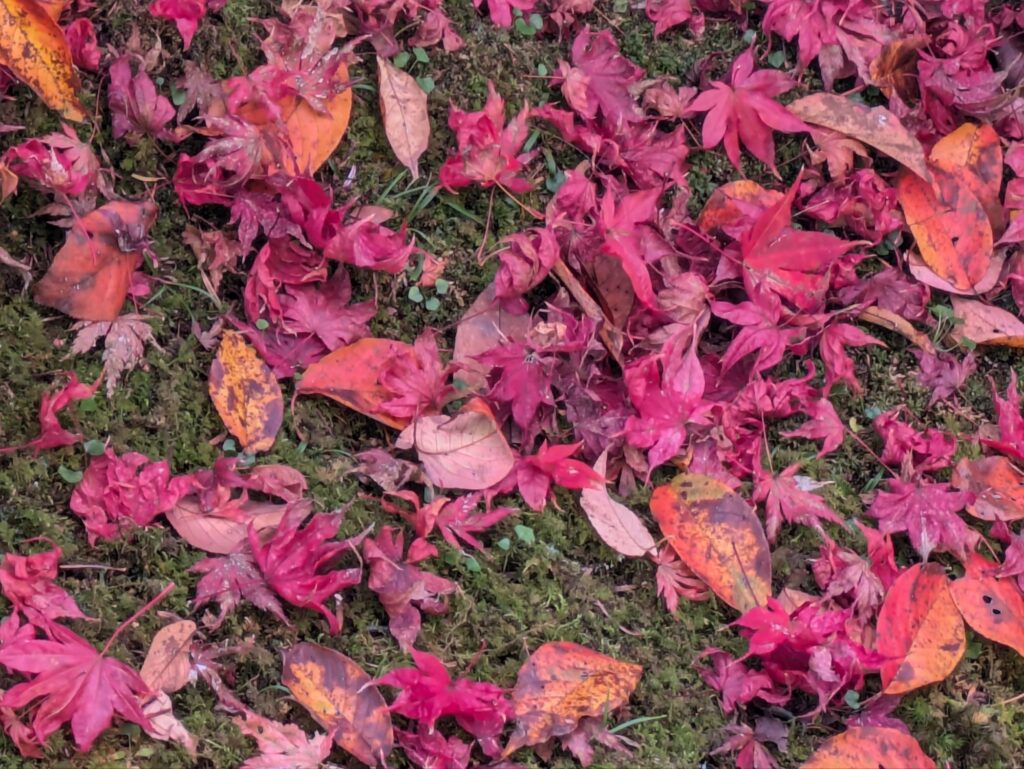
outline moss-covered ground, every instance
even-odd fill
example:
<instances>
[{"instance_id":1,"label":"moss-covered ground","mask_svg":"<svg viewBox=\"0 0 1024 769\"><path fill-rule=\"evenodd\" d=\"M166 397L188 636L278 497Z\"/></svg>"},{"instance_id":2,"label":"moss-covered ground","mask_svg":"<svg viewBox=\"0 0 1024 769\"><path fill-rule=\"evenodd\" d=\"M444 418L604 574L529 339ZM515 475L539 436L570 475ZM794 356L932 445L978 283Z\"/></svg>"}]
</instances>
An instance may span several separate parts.
<instances>
[{"instance_id":1,"label":"moss-covered ground","mask_svg":"<svg viewBox=\"0 0 1024 769\"><path fill-rule=\"evenodd\" d=\"M567 493L545 511L508 519L490 535L487 553L472 560L446 546L436 567L462 586L447 616L426 618L419 644L460 668L477 659L471 675L510 686L527 651L550 639L572 640L644 666L644 677L620 723L639 716L649 719L623 731L640 745L632 759L599 750L595 767L637 766L646 769L731 766L730 757L710 757L726 722L693 665L705 646L735 647L730 611L714 602L684 605L674 618L658 603L650 564L622 559L600 542ZM166 176L174 161L168 148L112 141L107 120L92 140L118 174L117 189L127 197L155 188L161 211L152 237L167 280L141 309L152 321L161 350L149 349L146 369L133 372L109 401L100 394L69 412L86 438L108 441L115 449L168 459L176 473L208 466L221 450L212 442L224 430L207 396L208 354L190 332L194 320L205 328L221 311L203 295L193 256L179 237L190 216L177 204L170 186L137 179ZM80 523L66 509L71 487L64 477L85 465L81 446L49 452L0 456L0 551L23 549L26 538L49 536L66 552L62 583L98 623L75 622L75 629L98 643L171 580L178 586L159 610L187 616L196 578L188 569L202 556L165 528L145 529L122 541L88 548ZM360 87L347 139L321 175L337 188L354 168L355 189L364 202L385 204L407 217L423 246L447 259L452 290L433 314L407 299L405 281L359 280L356 291L382 297L374 333L411 340L427 324L441 329L450 344L455 320L490 279L493 269L476 261L489 195L469 190L455 199L442 193L421 206L436 177L413 182L401 172L386 143L373 88ZM958 767L1015 767L1024 755L1024 707L1001 703L1024 690L1024 660L971 636L967 657L948 681L907 699L899 710L931 754ZM414 73L433 77L431 146L420 167L435 174L452 142L447 126L448 103L479 108L491 79L512 107L556 98L537 69L553 72L568 43L498 29L477 14L468 0L448 0L446 6L467 45L452 55L433 50ZM240 697L267 716L315 728L280 685L280 650L301 638L341 649L374 675L406 661L389 635L380 602L363 586L348 592L343 632L331 639L319 617L295 610L291 629L249 606L236 612L210 640L254 639L253 652L236 662L234 685ZM65 352L70 322L20 297L18 276L0 271L0 445L14 445L35 435L38 399L58 371L70 369L90 381L100 372L99 352L72 358ZM386 429L326 400L298 400L267 460L288 463L307 475L318 510L351 503L345 532L387 519L347 473L353 453L391 440ZM170 83L188 57L220 77L244 73L261 62L255 19L274 14L273 2L230 0L222 13L207 17L187 54L168 25L154 23L134 1L101 0L96 16L101 38L120 46L134 23L148 47L159 33L167 53L158 74ZM920 422L970 434L991 410L990 386L976 375L957 404L927 408L927 394L914 381L915 362L901 339L892 336L889 348L861 351L857 360L866 395L844 397L838 405L854 427L868 424L872 412L907 402ZM719 73L744 44L734 24L710 24L702 40L677 31L654 40L651 22L626 4L601 2L590 23L613 27L625 53L650 73L693 83L695 63L712 54ZM109 731L88 755L76 755L68 737L55 736L44 762L21 760L11 744L0 736L0 768L183 769L194 764L183 751L151 742L130 725ZM853 441L824 462L815 459L812 444L781 440L773 447L776 466L804 460L814 476L834 483L825 492L837 510L849 516L862 511L860 495L878 482L880 466ZM236 769L253 746L220 712L210 691L199 684L175 696L176 711L200 742L200 769ZM27 189L0 207L0 246L45 268L62 233L31 214L45 201ZM808 558L817 552L813 536L788 530L775 554L777 586L811 587ZM0 104L0 122L27 126L25 134L3 134L0 143L53 130L57 121L20 88L16 99ZM720 153L694 153L690 178L696 208L717 185L737 176ZM138 666L162 618L151 612L123 634L115 654ZM793 722L787 766L796 765L835 724ZM521 209L497 196L492 237L527 225ZM1015 356L985 357L980 368L1004 387ZM540 140L567 166L579 161L556 137L545 133ZM779 147L783 175L795 174L798 143ZM227 279L226 299L240 300L241 279ZM221 213L203 210L191 213L216 225ZM373 81L371 68L355 67L352 74ZM637 497L631 505L646 517L646 498ZM576 764L562 755L551 764L559 769ZM516 535L515 525L528 526L534 537ZM541 193L525 202L542 207ZM493 545L506 536L507 551Z\"/></svg>"}]
</instances>

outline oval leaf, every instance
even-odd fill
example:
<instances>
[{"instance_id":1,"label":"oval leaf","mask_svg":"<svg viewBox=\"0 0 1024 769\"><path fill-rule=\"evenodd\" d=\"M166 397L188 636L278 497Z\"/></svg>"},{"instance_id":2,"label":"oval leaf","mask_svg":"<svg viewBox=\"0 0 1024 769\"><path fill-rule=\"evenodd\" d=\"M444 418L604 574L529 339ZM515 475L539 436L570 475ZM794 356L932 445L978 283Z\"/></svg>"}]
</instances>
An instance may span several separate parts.
<instances>
[{"instance_id":1,"label":"oval leaf","mask_svg":"<svg viewBox=\"0 0 1024 769\"><path fill-rule=\"evenodd\" d=\"M623 662L580 645L568 642L552 642L540 646L522 666L511 696L517 724L502 755L507 756L521 747L540 744L554 737L570 734L583 718L603 716L624 704L637 686L642 672L640 665Z\"/></svg>"},{"instance_id":2,"label":"oval leaf","mask_svg":"<svg viewBox=\"0 0 1024 769\"><path fill-rule=\"evenodd\" d=\"M931 179L923 148L918 140L904 128L899 119L885 107L868 107L839 95L826 93L816 93L795 101L787 106L791 112L806 122L825 127L861 141L886 154L925 180Z\"/></svg>"},{"instance_id":3,"label":"oval leaf","mask_svg":"<svg viewBox=\"0 0 1024 769\"><path fill-rule=\"evenodd\" d=\"M226 555L237 551L248 539L248 530L251 525L257 532L277 526L287 509L288 505L263 502L249 502L239 506L231 505L233 517L226 517L203 511L197 497L191 496L181 499L165 517L178 534L191 546L213 554Z\"/></svg>"},{"instance_id":4,"label":"oval leaf","mask_svg":"<svg viewBox=\"0 0 1024 769\"><path fill-rule=\"evenodd\" d=\"M902 694L923 686L943 680L955 669L966 649L966 634L963 621L950 594L948 580L941 566L937 564L916 564L901 574L886 595L877 620L877 651L889 658L880 668L884 694Z\"/></svg>"},{"instance_id":5,"label":"oval leaf","mask_svg":"<svg viewBox=\"0 0 1024 769\"><path fill-rule=\"evenodd\" d=\"M965 123L936 143L931 150L930 159L933 166L940 168L954 176L975 195L984 208L995 233L1001 233L1003 229L1003 214L1000 196L1003 168L1003 153L998 135L989 124L976 125Z\"/></svg>"},{"instance_id":6,"label":"oval leaf","mask_svg":"<svg viewBox=\"0 0 1024 769\"><path fill-rule=\"evenodd\" d=\"M480 399L473 399L466 404L456 416L428 416L417 419L400 436L396 446L405 449L415 447L425 472L432 483L443 488L474 490L485 489L503 480L515 466L515 457L489 408Z\"/></svg>"},{"instance_id":7,"label":"oval leaf","mask_svg":"<svg viewBox=\"0 0 1024 769\"><path fill-rule=\"evenodd\" d=\"M170 624L160 629L154 636L139 674L142 679L151 689L171 694L181 689L188 683L191 669L190 652L192 638L197 628L196 624L189 620L181 620Z\"/></svg>"},{"instance_id":8,"label":"oval leaf","mask_svg":"<svg viewBox=\"0 0 1024 769\"><path fill-rule=\"evenodd\" d=\"M599 536L610 548L627 557L642 557L656 550L656 542L646 526L632 510L611 498L606 488L602 486L595 489L584 489L581 493L581 506ZM604 477L606 472L607 449L598 459L593 469Z\"/></svg>"},{"instance_id":9,"label":"oval leaf","mask_svg":"<svg viewBox=\"0 0 1024 769\"><path fill-rule=\"evenodd\" d=\"M400 355L414 356L413 347L404 343L385 339L365 338L350 345L337 349L307 369L297 387L297 393L301 395L318 394L333 399L343 405L391 427L402 429L408 425L408 420L392 416L380 410L380 405L391 396L378 381L381 370L388 361Z\"/></svg>"},{"instance_id":10,"label":"oval leaf","mask_svg":"<svg viewBox=\"0 0 1024 769\"><path fill-rule=\"evenodd\" d=\"M975 501L967 506L967 512L978 519L989 521L1012 521L1024 519L1024 474L1006 457L995 456L969 460L963 457L954 469L952 483L956 489L973 492Z\"/></svg>"},{"instance_id":11,"label":"oval leaf","mask_svg":"<svg viewBox=\"0 0 1024 769\"><path fill-rule=\"evenodd\" d=\"M394 66L384 58L377 56L379 83L380 107L386 135L397 158L411 173L414 180L419 177L418 160L428 147L430 130L427 103L428 98L414 77Z\"/></svg>"},{"instance_id":12,"label":"oval leaf","mask_svg":"<svg viewBox=\"0 0 1024 769\"><path fill-rule=\"evenodd\" d=\"M486 386L490 366L475 358L502 343L524 340L531 327L531 319L527 313L514 314L505 309L496 298L496 287L492 281L467 310L457 325L451 362L460 364L455 379L461 390L482 391Z\"/></svg>"},{"instance_id":13,"label":"oval leaf","mask_svg":"<svg viewBox=\"0 0 1024 769\"><path fill-rule=\"evenodd\" d=\"M74 121L84 121L87 115L76 94L79 83L73 67L71 52L62 30L41 5L33 0L2 0L3 7L0 11L0 64L6 67L21 81L30 87L49 107L61 113L64 118Z\"/></svg>"},{"instance_id":14,"label":"oval leaf","mask_svg":"<svg viewBox=\"0 0 1024 769\"><path fill-rule=\"evenodd\" d=\"M1014 579L999 579L991 575L998 567L976 553L972 553L965 576L952 582L950 589L954 600L964 619L971 628L984 637L1007 646L1024 656L1024 598Z\"/></svg>"},{"instance_id":15,"label":"oval leaf","mask_svg":"<svg viewBox=\"0 0 1024 769\"><path fill-rule=\"evenodd\" d=\"M351 659L337 651L313 643L300 643L284 652L282 681L296 699L333 738L336 744L368 766L381 766L394 747L394 737L390 713L384 699L367 674Z\"/></svg>"},{"instance_id":16,"label":"oval leaf","mask_svg":"<svg viewBox=\"0 0 1024 769\"><path fill-rule=\"evenodd\" d=\"M702 474L681 474L671 484L655 488L649 505L666 538L686 565L712 588L721 599L740 612L765 603L771 594L771 562L768 544L761 522L747 503L722 482Z\"/></svg>"},{"instance_id":17,"label":"oval leaf","mask_svg":"<svg viewBox=\"0 0 1024 769\"><path fill-rule=\"evenodd\" d=\"M904 732L894 728L866 726L852 728L825 741L813 755L802 764L802 769L935 769L935 763L924 753L916 739Z\"/></svg>"},{"instance_id":18,"label":"oval leaf","mask_svg":"<svg viewBox=\"0 0 1024 769\"><path fill-rule=\"evenodd\" d=\"M897 192L900 205L918 246L922 258L931 270L960 290L976 289L985 279L991 262L993 247L992 228L984 209L973 193L952 175L939 169L933 169L934 186L913 173L901 172L897 179Z\"/></svg>"},{"instance_id":19,"label":"oval leaf","mask_svg":"<svg viewBox=\"0 0 1024 769\"><path fill-rule=\"evenodd\" d=\"M966 339L975 344L984 345L1004 346L1016 348L1024 347L1024 322L1008 311L976 300L951 297L954 316L961 321L953 332L954 336Z\"/></svg>"},{"instance_id":20,"label":"oval leaf","mask_svg":"<svg viewBox=\"0 0 1024 769\"><path fill-rule=\"evenodd\" d=\"M290 140L292 156L284 158L282 162L283 170L290 175L311 175L321 167L334 152L346 132L350 119L353 100L352 88L347 88L325 100L323 111L317 111L306 101L294 96L285 97L292 100L292 105L285 105L282 111L286 116L284 120L285 130ZM349 78L347 66L343 63L336 68L335 79L338 83L347 85Z\"/></svg>"},{"instance_id":21,"label":"oval leaf","mask_svg":"<svg viewBox=\"0 0 1024 769\"><path fill-rule=\"evenodd\" d=\"M248 345L240 334L232 331L225 331L210 371L209 393L224 424L240 442L246 452L266 451L270 449L283 420L283 396L279 385L271 370L252 347Z\"/></svg>"}]
</instances>

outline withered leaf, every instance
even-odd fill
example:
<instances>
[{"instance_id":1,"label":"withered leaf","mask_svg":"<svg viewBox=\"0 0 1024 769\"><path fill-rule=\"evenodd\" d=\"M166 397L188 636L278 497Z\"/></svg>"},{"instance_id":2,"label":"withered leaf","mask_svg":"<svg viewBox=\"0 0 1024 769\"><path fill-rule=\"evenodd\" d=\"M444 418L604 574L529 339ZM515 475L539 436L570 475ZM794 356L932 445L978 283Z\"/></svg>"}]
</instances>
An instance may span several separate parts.
<instances>
[{"instance_id":1,"label":"withered leaf","mask_svg":"<svg viewBox=\"0 0 1024 769\"><path fill-rule=\"evenodd\" d=\"M270 368L240 334L233 331L225 331L210 371L209 386L210 395L224 424L240 442L245 452L269 451L283 420L283 396L279 385Z\"/></svg>"}]
</instances>

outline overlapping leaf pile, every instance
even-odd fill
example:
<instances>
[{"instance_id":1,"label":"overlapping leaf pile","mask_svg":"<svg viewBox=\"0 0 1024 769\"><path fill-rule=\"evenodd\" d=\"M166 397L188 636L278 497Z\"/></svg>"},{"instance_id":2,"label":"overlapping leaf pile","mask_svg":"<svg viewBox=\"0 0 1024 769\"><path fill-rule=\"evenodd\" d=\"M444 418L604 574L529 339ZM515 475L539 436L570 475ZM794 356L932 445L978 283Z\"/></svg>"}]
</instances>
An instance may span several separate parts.
<instances>
[{"instance_id":1,"label":"overlapping leaf pile","mask_svg":"<svg viewBox=\"0 0 1024 769\"><path fill-rule=\"evenodd\" d=\"M763 67L765 46L754 42L716 79L703 73L688 87L649 74L622 55L614 34L582 24L592 3L487 2L496 25L542 9L541 26L572 40L551 79L552 102L511 115L493 84L480 111L452 104L448 121L455 143L436 173L448 193L475 186L517 203L533 225L477 249L497 262L493 283L471 304L450 341L428 328L412 343L369 335L377 300L354 301L352 270L401 275L413 264L424 287L437 283L445 269L384 208L337 200L324 166L344 137L353 107L352 71L374 54L384 130L398 160L417 178L430 135L425 91L387 59L407 45L457 47L461 42L440 4L325 2L284 4L281 18L263 21L265 65L224 81L187 66L176 111L136 53L107 58L107 108L115 138L197 148L177 155L172 184L182 206L223 208L229 227L184 232L212 299L225 302L223 275L244 273L240 303L199 340L215 352L209 397L245 455L175 475L167 461L107 448L92 459L70 499L91 543L125 536L162 518L206 559L197 562L194 606L211 632L244 600L288 624L291 607L320 613L330 634L342 632L342 592L365 581L413 665L372 679L352 658L307 642L285 650L283 682L327 734L313 736L255 714L226 687L215 659L237 649L196 641L190 619L166 626L140 674L106 654L97 651L58 620L84 619L73 599L54 583L60 551L4 557L0 585L15 611L0 626L0 665L25 678L0 697L2 725L24 754L33 756L66 721L82 751L118 716L194 751L194 740L172 714L170 694L202 678L262 752L244 767L316 767L338 747L366 765L383 765L397 745L414 766L462 769L479 760L500 768L523 746L547 757L558 743L588 766L594 743L629 752L602 718L625 703L641 678L639 667L567 642L546 643L526 658L514 689L452 675L440 659L416 646L425 615L443 614L458 585L430 571L437 541L483 550L485 531L524 505L536 512L555 502L554 487L576 490L598 537L624 557L648 559L666 608L715 597L734 612L732 652L707 648L701 674L733 721L719 749L743 769L773 767L789 733L779 715L846 723L804 766L934 766L893 710L905 694L948 678L966 652L967 628L1024 654L1024 540L1013 525L1024 516L1024 421L1014 374L1005 397L993 385L997 424L968 436L921 428L905 408L878 414L872 424L884 479L853 522L835 512L801 463L775 468L775 440L802 440L808 457L826 457L851 440L871 451L836 394L863 391L850 349L911 343L933 402L953 399L975 370L978 345L1024 347L1024 235L1019 70L1003 61L1024 17L977 0L935 0L903 6L826 0L769 0L748 11L712 0L647 2L656 35L682 23L699 35L708 12L796 46L796 72ZM5 197L23 182L52 196L44 211L68 236L34 291L36 301L78 319L75 353L103 340L108 393L155 341L144 316L121 310L152 290L144 264L156 205L120 199L99 156L68 128L9 148L0 165ZM380 527L339 538L345 511L315 512L303 475L290 467L256 462L286 426L285 389L299 397L324 396L393 430L393 444L361 453L359 470L379 486ZM32 14L0 21L0 61L70 121L84 119L71 64L97 70L103 60L87 18L61 29L35 0L9 0ZM748 152L782 185L739 179L717 188L695 216L689 207L688 154L719 148L742 174ZM40 405L40 437L7 451L71 446L82 439L61 425L59 412L96 391L74 377ZM791 587L772 574L772 549L799 526L821 540L810 583ZM539 212L537 127L556 134L581 153ZM208 8L203 1L155 0L150 12L175 22L186 47ZM607 490L627 495L675 467L682 474L654 489L649 507L661 536ZM805 148L801 170L776 165L775 133L798 134ZM45 47L51 58L26 60L14 43ZM814 72L828 92L808 93Z\"/></svg>"}]
</instances>

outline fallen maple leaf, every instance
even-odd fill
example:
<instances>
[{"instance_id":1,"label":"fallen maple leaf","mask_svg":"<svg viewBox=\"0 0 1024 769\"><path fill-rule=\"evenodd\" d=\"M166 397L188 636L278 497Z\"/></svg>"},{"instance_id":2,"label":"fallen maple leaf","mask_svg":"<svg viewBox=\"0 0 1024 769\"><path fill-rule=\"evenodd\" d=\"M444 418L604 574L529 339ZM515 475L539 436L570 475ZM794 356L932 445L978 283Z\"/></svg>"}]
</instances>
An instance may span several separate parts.
<instances>
[{"instance_id":1,"label":"fallen maple leaf","mask_svg":"<svg viewBox=\"0 0 1024 769\"><path fill-rule=\"evenodd\" d=\"M412 76L396 67L381 56L377 56L380 104L386 136L397 158L410 172L413 180L419 179L418 159L428 147L430 130L427 102L427 95Z\"/></svg>"},{"instance_id":2,"label":"fallen maple leaf","mask_svg":"<svg viewBox=\"0 0 1024 769\"><path fill-rule=\"evenodd\" d=\"M282 682L338 745L367 766L386 765L386 759L393 749L394 737L390 713L384 700L373 681L354 661L337 651L311 643L299 643L284 652Z\"/></svg>"},{"instance_id":3,"label":"fallen maple leaf","mask_svg":"<svg viewBox=\"0 0 1024 769\"><path fill-rule=\"evenodd\" d=\"M12 552L5 554L0 565L0 589L15 611L21 613L29 623L45 629L51 626L56 620L64 618L77 619L87 619L73 598L55 583L62 552L56 545L50 550L27 556L22 556Z\"/></svg>"},{"instance_id":4,"label":"fallen maple leaf","mask_svg":"<svg viewBox=\"0 0 1024 769\"><path fill-rule=\"evenodd\" d=\"M583 719L600 717L624 705L637 685L642 673L641 666L623 662L580 645L568 642L552 642L540 646L521 667L511 697L517 724L502 754L506 758L521 747L540 744L552 738L570 734Z\"/></svg>"},{"instance_id":5,"label":"fallen maple leaf","mask_svg":"<svg viewBox=\"0 0 1024 769\"><path fill-rule=\"evenodd\" d=\"M71 51L61 29L41 5L33 0L3 0L3 11L0 15L0 63L34 91L51 108L61 113L64 118L75 121L86 120L86 113L76 94L79 83L73 68Z\"/></svg>"},{"instance_id":6,"label":"fallen maple leaf","mask_svg":"<svg viewBox=\"0 0 1024 769\"><path fill-rule=\"evenodd\" d=\"M82 434L70 432L61 426L58 415L72 403L90 398L94 395L100 383L99 379L90 385L79 382L76 373L66 372L68 380L65 386L55 392L45 392L41 395L38 416L40 433L37 437L22 445L0 448L0 454L29 449L36 455L45 450L73 445L82 439Z\"/></svg>"},{"instance_id":7,"label":"fallen maple leaf","mask_svg":"<svg viewBox=\"0 0 1024 769\"><path fill-rule=\"evenodd\" d=\"M319 769L333 765L324 763L331 750L331 739L325 734L315 734L311 739L299 727L292 724L282 724L247 710L242 717L234 717L233 721L242 733L256 740L260 755L247 759L238 769Z\"/></svg>"},{"instance_id":8,"label":"fallen maple leaf","mask_svg":"<svg viewBox=\"0 0 1024 769\"><path fill-rule=\"evenodd\" d=\"M238 438L244 450L248 452L268 451L272 446L283 421L283 398L280 387L269 367L237 332L225 331L210 371L209 392L219 414L231 433Z\"/></svg>"},{"instance_id":9,"label":"fallen maple leaf","mask_svg":"<svg viewBox=\"0 0 1024 769\"><path fill-rule=\"evenodd\" d=\"M169 100L158 92L155 84L140 64L136 73L132 73L131 57L124 55L114 61L109 68L108 104L112 118L112 133L115 138L126 136L129 143L136 144L144 136L150 136L161 140L174 142L178 138L165 127L175 116L175 109Z\"/></svg>"},{"instance_id":10,"label":"fallen maple leaf","mask_svg":"<svg viewBox=\"0 0 1024 769\"><path fill-rule=\"evenodd\" d=\"M204 625L211 630L216 630L244 598L259 608L269 612L286 625L291 626L281 605L268 585L250 554L244 551L221 557L207 558L196 563L190 570L203 575L198 581L193 602L194 609L198 609L210 602L217 602L220 612L215 618L208 615L204 618Z\"/></svg>"},{"instance_id":11,"label":"fallen maple leaf","mask_svg":"<svg viewBox=\"0 0 1024 769\"><path fill-rule=\"evenodd\" d=\"M923 751L917 741L906 731L888 727L872 726L855 726L827 740L801 765L801 769L936 769L936 764Z\"/></svg>"},{"instance_id":12,"label":"fallen maple leaf","mask_svg":"<svg viewBox=\"0 0 1024 769\"><path fill-rule=\"evenodd\" d=\"M605 29L594 34L588 25L574 39L571 52L572 66L565 62L560 62L558 71L551 84L561 87L562 93L570 107L583 118L593 121L600 115L613 129L619 130L628 124L642 121L645 117L630 90L643 78L644 71L623 55L612 33Z\"/></svg>"},{"instance_id":13,"label":"fallen maple leaf","mask_svg":"<svg viewBox=\"0 0 1024 769\"><path fill-rule=\"evenodd\" d=\"M148 371L144 356L146 346L150 345L158 350L163 351L157 343L147 316L127 312L113 321L80 321L71 328L77 333L70 349L73 354L80 355L92 349L100 339L104 339L103 364L103 378L106 382L106 395L111 398L122 377L139 366Z\"/></svg>"},{"instance_id":14,"label":"fallen maple leaf","mask_svg":"<svg viewBox=\"0 0 1024 769\"><path fill-rule=\"evenodd\" d=\"M155 17L169 20L174 22L178 31L182 38L184 50L188 51L193 37L206 13L207 5L207 0L154 0L148 7L150 14Z\"/></svg>"},{"instance_id":15,"label":"fallen maple leaf","mask_svg":"<svg viewBox=\"0 0 1024 769\"><path fill-rule=\"evenodd\" d=\"M879 491L867 514L879 520L879 529L884 534L907 532L913 546L925 561L933 551L954 553L963 561L980 540L980 534L967 526L957 514L971 501L972 494L952 490L948 484L924 482L910 483L890 478L887 491Z\"/></svg>"}]
</instances>

